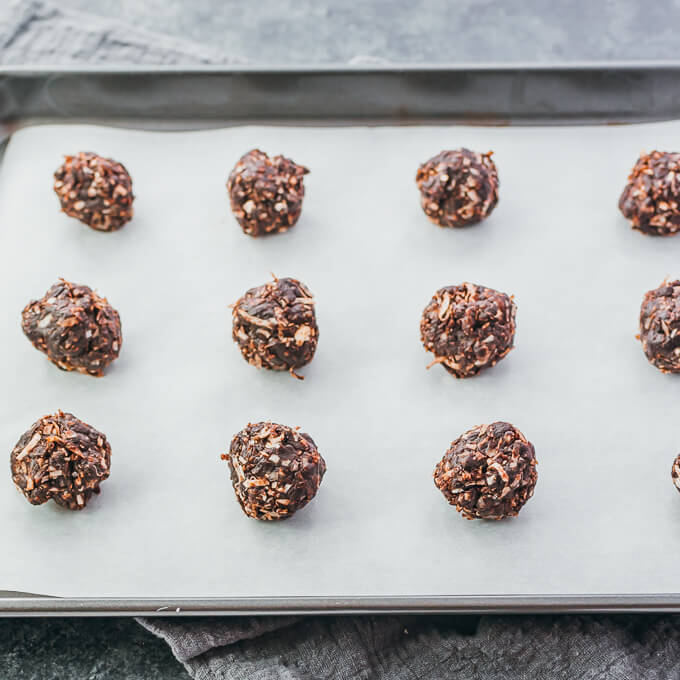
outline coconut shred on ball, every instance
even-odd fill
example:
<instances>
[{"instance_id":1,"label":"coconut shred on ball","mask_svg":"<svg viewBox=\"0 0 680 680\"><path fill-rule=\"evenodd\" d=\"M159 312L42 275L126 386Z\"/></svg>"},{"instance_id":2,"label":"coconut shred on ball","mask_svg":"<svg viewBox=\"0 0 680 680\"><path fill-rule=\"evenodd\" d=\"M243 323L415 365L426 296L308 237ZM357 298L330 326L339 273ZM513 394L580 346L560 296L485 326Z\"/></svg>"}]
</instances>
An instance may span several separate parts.
<instances>
[{"instance_id":1,"label":"coconut shred on ball","mask_svg":"<svg viewBox=\"0 0 680 680\"><path fill-rule=\"evenodd\" d=\"M228 177L227 188L233 213L244 232L254 237L275 233L285 232L296 224L300 216L305 192L303 181L304 175L309 173L308 169L281 155L270 157L262 151L253 149L241 157Z\"/></svg>"},{"instance_id":2,"label":"coconut shred on ball","mask_svg":"<svg viewBox=\"0 0 680 680\"><path fill-rule=\"evenodd\" d=\"M516 516L528 500L532 497L537 480L535 448L516 427L506 422L495 422L489 425L481 425L473 428L454 440L434 471L434 483L448 501L467 519L501 519Z\"/></svg>"},{"instance_id":3,"label":"coconut shred on ball","mask_svg":"<svg viewBox=\"0 0 680 680\"><path fill-rule=\"evenodd\" d=\"M54 174L54 189L59 199L63 212L98 231L114 231L119 229L133 218L133 202L132 181L126 169L121 163L90 152L81 152L74 155L65 157L65 161Z\"/></svg>"},{"instance_id":4,"label":"coconut shred on ball","mask_svg":"<svg viewBox=\"0 0 680 680\"><path fill-rule=\"evenodd\" d=\"M270 422L259 422L250 424L233 437L228 453L221 456L228 463L233 488L243 512L250 517L261 520L277 520L286 519L305 506L315 497L326 470L326 465L312 438L298 429Z\"/></svg>"},{"instance_id":5,"label":"coconut shred on ball","mask_svg":"<svg viewBox=\"0 0 680 680\"><path fill-rule=\"evenodd\" d=\"M491 214L498 201L499 180L496 166L491 158L492 152L481 154L463 148L455 150L444 150L421 165L416 173L416 182L421 194L421 207L430 220L442 227L463 227L479 223Z\"/></svg>"},{"instance_id":6,"label":"coconut shred on ball","mask_svg":"<svg viewBox=\"0 0 680 680\"><path fill-rule=\"evenodd\" d=\"M514 346L516 305L510 296L490 288L470 283L443 287L435 293L423 312L420 327L422 343L427 351L433 353L435 357L430 365L441 364L446 370L457 378L464 378L476 375L482 370L493 366L506 356Z\"/></svg>"}]
</instances>

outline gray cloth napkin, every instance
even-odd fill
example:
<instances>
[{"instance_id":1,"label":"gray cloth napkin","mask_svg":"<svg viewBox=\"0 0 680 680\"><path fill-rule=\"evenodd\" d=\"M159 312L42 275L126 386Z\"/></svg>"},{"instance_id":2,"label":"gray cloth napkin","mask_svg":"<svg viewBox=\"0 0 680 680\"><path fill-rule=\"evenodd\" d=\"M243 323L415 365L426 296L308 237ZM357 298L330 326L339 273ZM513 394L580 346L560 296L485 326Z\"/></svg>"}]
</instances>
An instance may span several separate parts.
<instances>
[{"instance_id":1,"label":"gray cloth napkin","mask_svg":"<svg viewBox=\"0 0 680 680\"><path fill-rule=\"evenodd\" d=\"M542 678L627 679L641 677L659 679L680 677L680 616L459 617L415 617L373 616L208 618L194 619L165 618L139 619L140 624L166 641L192 677L204 680L219 678L243 680L353 678L403 679L426 678ZM14 1L7 4L0 2L0 62L4 64L172 64L233 63L242 60L199 45L144 31L106 19L65 10L41 0Z\"/></svg>"},{"instance_id":2,"label":"gray cloth napkin","mask_svg":"<svg viewBox=\"0 0 680 680\"><path fill-rule=\"evenodd\" d=\"M425 617L360 616L340 617L203 619L197 620L141 619L140 624L166 640L192 676L202 680L302 680L349 679L410 680L426 678L471 680L475 678L619 680L642 678L657 680L680 677L680 616L541 616Z\"/></svg>"}]
</instances>

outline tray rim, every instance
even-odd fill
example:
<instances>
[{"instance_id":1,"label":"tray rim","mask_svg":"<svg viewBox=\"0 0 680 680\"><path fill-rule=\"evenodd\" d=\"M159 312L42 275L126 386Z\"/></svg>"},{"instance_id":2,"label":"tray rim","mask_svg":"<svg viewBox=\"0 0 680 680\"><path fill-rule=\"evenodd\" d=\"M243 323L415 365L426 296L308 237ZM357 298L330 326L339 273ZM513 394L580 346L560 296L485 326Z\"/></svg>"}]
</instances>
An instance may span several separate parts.
<instances>
[{"instance_id":1,"label":"tray rim","mask_svg":"<svg viewBox=\"0 0 680 680\"><path fill-rule=\"evenodd\" d=\"M320 78L356 78L356 85L375 88L381 77L389 79L391 96L413 77L418 84L435 83L439 95L449 87L449 78L455 83L464 82L467 77L498 78L509 81L513 77L566 79L577 83L581 78L592 93L592 76L607 80L611 77L642 78L642 84L654 85L656 78L680 77L680 59L670 60L561 61L543 62L447 62L422 64L410 62L299 64L132 65L126 64L0 65L0 83L16 81L47 86L60 78L82 78L93 83L98 78L116 83L121 79L140 80L158 78L162 84L181 78L197 79L223 78L226 83L252 78L256 83L268 77L300 79L317 89ZM308 114L288 109L277 113L256 111L253 118L260 124L290 124L291 119L303 124L355 125L395 124L400 125L427 124L503 125L618 124L666 120L680 117L680 101L664 99L658 111L647 111L645 105L638 102L633 110L617 110L617 99L622 96L620 88L610 101L605 97L605 109L552 111L537 110L531 115L525 110L493 111L494 103L489 102L480 109L461 110L455 108L444 114L436 104L432 110L403 110L405 105L400 101L392 111L380 106L372 113L358 115L354 109L332 112L311 110ZM85 111L79 116L42 103L36 110L22 109L28 102L13 101L14 110L0 113L0 143L16 130L27 125L63 122L76 122L131 127L137 122L142 128L167 130L204 129L226 124L235 125L247 124L251 118L240 110L222 113L196 111L193 117L186 110L149 115L120 110ZM406 93L406 101L426 100L428 96L412 90ZM664 91L670 92L665 82Z\"/></svg>"},{"instance_id":2,"label":"tray rim","mask_svg":"<svg viewBox=\"0 0 680 680\"><path fill-rule=\"evenodd\" d=\"M296 73L303 74L346 74L369 72L380 73L421 72L471 72L494 71L510 73L520 71L613 71L636 70L671 70L680 69L680 59L674 60L624 60L608 61L586 60L579 61L529 62L447 62L422 64L411 62L360 63L296 64L256 64L196 65L132 65L128 64L50 65L0 65L0 76L23 75L63 75L92 74L96 75L185 74L197 75L251 73L272 74Z\"/></svg>"},{"instance_id":3,"label":"tray rim","mask_svg":"<svg viewBox=\"0 0 680 680\"><path fill-rule=\"evenodd\" d=\"M680 613L680 593L652 595L634 594L571 595L537 596L532 595L400 596L338 598L310 596L295 597L199 598L67 598L29 595L25 596L0 597L0 617L94 617L98 616L131 617L279 615L332 615L403 614L415 615L434 614L563 614L586 613L610 614L619 613Z\"/></svg>"},{"instance_id":4,"label":"tray rim","mask_svg":"<svg viewBox=\"0 0 680 680\"><path fill-rule=\"evenodd\" d=\"M215 597L183 598L89 598L57 597L0 590L0 616L18 617L173 616L334 614L470 614L493 613L519 614L610 613L636 612L641 613L680 612L680 592L655 594L523 595L377 596L335 597L323 596L220 598ZM541 63L513 62L415 64L411 63L336 63L309 65L292 64L171 65L140 65L118 64L94 65L0 65L0 78L96 75L115 77L168 75L192 77L247 74L278 75L324 75L436 73L471 73L494 72L506 74L521 72L561 72L566 73L680 71L680 60L623 61L561 61Z\"/></svg>"}]
</instances>

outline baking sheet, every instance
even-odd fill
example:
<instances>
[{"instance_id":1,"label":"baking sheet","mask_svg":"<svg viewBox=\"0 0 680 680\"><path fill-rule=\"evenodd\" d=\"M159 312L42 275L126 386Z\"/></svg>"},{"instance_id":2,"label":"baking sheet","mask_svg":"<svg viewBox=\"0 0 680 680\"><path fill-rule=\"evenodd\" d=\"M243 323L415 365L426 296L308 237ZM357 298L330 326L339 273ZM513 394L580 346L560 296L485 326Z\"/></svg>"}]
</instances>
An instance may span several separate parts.
<instances>
[{"instance_id":1,"label":"baking sheet","mask_svg":"<svg viewBox=\"0 0 680 680\"><path fill-rule=\"evenodd\" d=\"M670 482L670 465L680 446L676 413L680 381L649 366L635 337L641 295L668 275L679 275L680 238L652 239L631 231L615 206L627 174L641 149L678 148L679 122L625 127L521 128L424 127L402 128L334 128L244 127L193 133L154 133L81 126L46 126L21 130L11 140L0 175L0 371L3 377L0 448L8 453L22 432L43 414L65 409L108 434L113 449L112 476L84 513L69 513L51 504L32 508L14 488L8 471L0 485L0 588L74 597L410 596L528 594L650 594L678 591L680 498ZM444 500L431 481L432 469L452 439L473 425L500 419L514 422L536 446L540 475L535 495L515 521L465 522ZM262 418L300 426L314 437L329 467L315 502L285 523L259 523L244 517L234 498L220 454L243 424ZM516 347L500 365L472 380L456 381L440 367L424 370L431 358L419 344L419 315L435 289L467 279L514 294L518 306ZM60 276L96 287L121 313L124 341L121 356L103 379L61 372L30 346L19 329L20 310ZM303 382L255 369L245 363L230 338L230 304L246 289L270 279L270 273L301 278L316 295L320 346ZM289 234L256 241L242 234L230 213L224 183L237 157L252 147L286 154L311 168L302 219ZM499 206L487 223L463 231L441 230L425 220L413 179L418 164L445 147L493 148L501 179ZM50 178L64 153L88 149L123 161L134 178L135 220L116 234L98 234L59 213Z\"/></svg>"}]
</instances>

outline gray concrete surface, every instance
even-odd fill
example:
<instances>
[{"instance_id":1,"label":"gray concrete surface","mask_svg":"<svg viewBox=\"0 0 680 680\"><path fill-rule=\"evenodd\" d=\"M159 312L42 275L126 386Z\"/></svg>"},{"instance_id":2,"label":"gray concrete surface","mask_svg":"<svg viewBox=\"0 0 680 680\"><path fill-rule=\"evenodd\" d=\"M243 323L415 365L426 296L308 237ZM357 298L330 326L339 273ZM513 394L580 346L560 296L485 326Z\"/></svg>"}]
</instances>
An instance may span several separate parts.
<instances>
[{"instance_id":1,"label":"gray concrete surface","mask_svg":"<svg viewBox=\"0 0 680 680\"><path fill-rule=\"evenodd\" d=\"M183 667L175 660L166 644L141 628L133 619L0 619L0 679L7 680L110 680L121 678L132 680L181 680L189 677Z\"/></svg>"},{"instance_id":2,"label":"gray concrete surface","mask_svg":"<svg viewBox=\"0 0 680 680\"><path fill-rule=\"evenodd\" d=\"M544 61L659 59L676 59L676 35L680 20L680 1L644 2L637 0L432 0L183 0L61 0L61 6L117 18L154 31L178 36L220 49L223 53L257 63L307 63L346 62L358 54L398 62Z\"/></svg>"},{"instance_id":3,"label":"gray concrete surface","mask_svg":"<svg viewBox=\"0 0 680 680\"><path fill-rule=\"evenodd\" d=\"M116 18L151 31L184 37L254 63L318 63L345 62L357 56L397 62L550 61L676 59L676 27L680 25L680 0L664 0L654 3L631 0L574 0L565 3L548 0L392 0L118 0L60 0L62 7ZM166 646L129 619L17 620L0 620L0 678L48 680L59 678L136 678L173 680L188 677Z\"/></svg>"}]
</instances>

